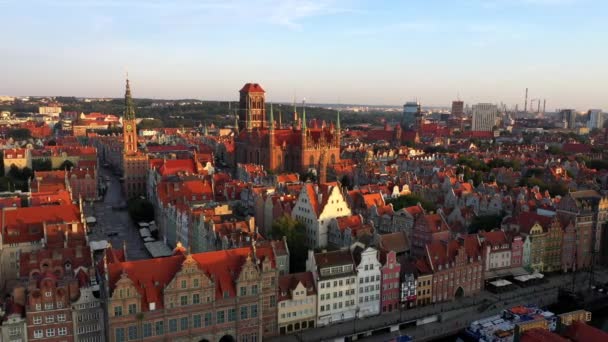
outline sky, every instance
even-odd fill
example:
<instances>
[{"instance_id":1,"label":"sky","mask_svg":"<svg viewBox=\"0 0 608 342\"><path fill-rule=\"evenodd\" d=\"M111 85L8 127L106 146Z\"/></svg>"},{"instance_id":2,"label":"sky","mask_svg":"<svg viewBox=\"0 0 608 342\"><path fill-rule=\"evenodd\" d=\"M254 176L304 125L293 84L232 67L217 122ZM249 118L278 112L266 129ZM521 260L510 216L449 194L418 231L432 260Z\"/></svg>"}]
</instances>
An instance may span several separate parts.
<instances>
[{"instance_id":1,"label":"sky","mask_svg":"<svg viewBox=\"0 0 608 342\"><path fill-rule=\"evenodd\" d=\"M52 95L90 97L121 97L124 93L124 80L127 70L135 97L166 98L193 98L207 100L237 100L240 87L247 82L259 82L267 92L267 102L290 102L295 98L313 103L342 103L399 105L415 99L428 106L446 106L459 96L466 103L489 102L523 106L525 87L529 88L530 98L547 99L547 108L608 109L608 1L596 0L231 0L0 0L0 23L3 32L0 47L0 95Z\"/></svg>"}]
</instances>

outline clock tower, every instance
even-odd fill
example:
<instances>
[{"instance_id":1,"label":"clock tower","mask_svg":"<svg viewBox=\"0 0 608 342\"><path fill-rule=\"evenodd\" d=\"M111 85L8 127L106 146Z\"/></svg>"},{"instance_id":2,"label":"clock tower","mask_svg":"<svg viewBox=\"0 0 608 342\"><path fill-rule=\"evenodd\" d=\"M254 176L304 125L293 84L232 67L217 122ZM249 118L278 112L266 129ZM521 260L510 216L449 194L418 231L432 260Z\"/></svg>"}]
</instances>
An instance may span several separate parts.
<instances>
[{"instance_id":1,"label":"clock tower","mask_svg":"<svg viewBox=\"0 0 608 342\"><path fill-rule=\"evenodd\" d=\"M138 150L138 145L136 124L135 111L128 78L126 81L125 102L125 108L122 122L123 128L123 163L122 167L124 180L123 186L123 190L128 199L135 197L141 196L146 194L146 181L148 165L147 155Z\"/></svg>"},{"instance_id":2,"label":"clock tower","mask_svg":"<svg viewBox=\"0 0 608 342\"><path fill-rule=\"evenodd\" d=\"M127 78L126 82L125 103L125 110L123 118L123 123L124 153L129 155L137 153L137 135L135 115L135 111L131 94L129 81Z\"/></svg>"}]
</instances>

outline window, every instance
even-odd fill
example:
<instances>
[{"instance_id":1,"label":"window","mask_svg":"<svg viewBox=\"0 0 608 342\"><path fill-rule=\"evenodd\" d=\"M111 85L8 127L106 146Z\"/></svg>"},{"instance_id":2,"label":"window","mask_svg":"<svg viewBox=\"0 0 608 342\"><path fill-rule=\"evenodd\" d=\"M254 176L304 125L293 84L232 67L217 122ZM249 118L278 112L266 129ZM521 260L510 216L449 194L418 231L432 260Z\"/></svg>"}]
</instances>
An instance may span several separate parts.
<instances>
[{"instance_id":1,"label":"window","mask_svg":"<svg viewBox=\"0 0 608 342\"><path fill-rule=\"evenodd\" d=\"M46 291L45 294L46 297L51 297L52 293L51 291Z\"/></svg>"},{"instance_id":2,"label":"window","mask_svg":"<svg viewBox=\"0 0 608 342\"><path fill-rule=\"evenodd\" d=\"M240 296L246 296L247 291L246 288L247 287L240 287Z\"/></svg>"},{"instance_id":3,"label":"window","mask_svg":"<svg viewBox=\"0 0 608 342\"><path fill-rule=\"evenodd\" d=\"M198 286L199 288L199 280L200 279L197 278L193 279L193 287L197 288Z\"/></svg>"},{"instance_id":4,"label":"window","mask_svg":"<svg viewBox=\"0 0 608 342\"><path fill-rule=\"evenodd\" d=\"M276 305L276 297L277 296L273 295L271 296L270 297L270 307L275 307Z\"/></svg>"},{"instance_id":5,"label":"window","mask_svg":"<svg viewBox=\"0 0 608 342\"><path fill-rule=\"evenodd\" d=\"M115 338L116 342L124 342L125 340L125 333L124 328L116 328L115 333Z\"/></svg>"},{"instance_id":6,"label":"window","mask_svg":"<svg viewBox=\"0 0 608 342\"><path fill-rule=\"evenodd\" d=\"M180 320L180 330L184 331L187 330L188 330L189 322L188 317L182 317Z\"/></svg>"},{"instance_id":7,"label":"window","mask_svg":"<svg viewBox=\"0 0 608 342\"><path fill-rule=\"evenodd\" d=\"M193 294L192 297L192 303L195 304L199 304L200 302L200 295L198 294Z\"/></svg>"},{"instance_id":8,"label":"window","mask_svg":"<svg viewBox=\"0 0 608 342\"><path fill-rule=\"evenodd\" d=\"M184 306L188 304L188 296L181 296L180 298L180 302L181 306Z\"/></svg>"},{"instance_id":9,"label":"window","mask_svg":"<svg viewBox=\"0 0 608 342\"><path fill-rule=\"evenodd\" d=\"M142 328L143 332L142 333L144 338L152 336L152 324L150 323L144 323Z\"/></svg>"},{"instance_id":10,"label":"window","mask_svg":"<svg viewBox=\"0 0 608 342\"><path fill-rule=\"evenodd\" d=\"M40 305L39 303L35 305L35 309L38 311L40 311L42 308L41 303Z\"/></svg>"},{"instance_id":11,"label":"window","mask_svg":"<svg viewBox=\"0 0 608 342\"><path fill-rule=\"evenodd\" d=\"M33 319L33 324L42 324L42 317L40 316L34 316Z\"/></svg>"},{"instance_id":12,"label":"window","mask_svg":"<svg viewBox=\"0 0 608 342\"><path fill-rule=\"evenodd\" d=\"M225 320L225 315L224 311L218 311L216 314L216 323L219 324L223 324Z\"/></svg>"},{"instance_id":13,"label":"window","mask_svg":"<svg viewBox=\"0 0 608 342\"><path fill-rule=\"evenodd\" d=\"M46 311L47 310L52 310L54 306L53 307L53 303L45 303L44 307Z\"/></svg>"},{"instance_id":14,"label":"window","mask_svg":"<svg viewBox=\"0 0 608 342\"><path fill-rule=\"evenodd\" d=\"M155 322L155 335L160 336L164 334L164 321L159 321Z\"/></svg>"},{"instance_id":15,"label":"window","mask_svg":"<svg viewBox=\"0 0 608 342\"><path fill-rule=\"evenodd\" d=\"M177 319L169 319L169 333L176 332L177 330Z\"/></svg>"},{"instance_id":16,"label":"window","mask_svg":"<svg viewBox=\"0 0 608 342\"><path fill-rule=\"evenodd\" d=\"M38 330L34 330L34 338L43 338L43 330L39 329Z\"/></svg>"},{"instance_id":17,"label":"window","mask_svg":"<svg viewBox=\"0 0 608 342\"><path fill-rule=\"evenodd\" d=\"M210 313L205 313L205 327L209 327L212 323L212 314Z\"/></svg>"},{"instance_id":18,"label":"window","mask_svg":"<svg viewBox=\"0 0 608 342\"><path fill-rule=\"evenodd\" d=\"M137 308L136 304L129 304L128 307L128 313L131 314L135 314L137 310Z\"/></svg>"},{"instance_id":19,"label":"window","mask_svg":"<svg viewBox=\"0 0 608 342\"><path fill-rule=\"evenodd\" d=\"M186 289L187 287L187 280L182 280L181 283L181 287L182 289Z\"/></svg>"},{"instance_id":20,"label":"window","mask_svg":"<svg viewBox=\"0 0 608 342\"><path fill-rule=\"evenodd\" d=\"M138 336L137 326L129 326L128 329L128 339L131 340L135 340L138 338L137 334Z\"/></svg>"},{"instance_id":21,"label":"window","mask_svg":"<svg viewBox=\"0 0 608 342\"><path fill-rule=\"evenodd\" d=\"M231 322L236 320L236 309L234 308L230 308L228 312L228 321Z\"/></svg>"},{"instance_id":22,"label":"window","mask_svg":"<svg viewBox=\"0 0 608 342\"><path fill-rule=\"evenodd\" d=\"M16 337L20 335L21 333L21 328L19 327L10 327L9 330L9 336L12 337Z\"/></svg>"},{"instance_id":23,"label":"window","mask_svg":"<svg viewBox=\"0 0 608 342\"><path fill-rule=\"evenodd\" d=\"M258 286L256 285L252 285L251 291L252 293L252 295L257 295L258 291Z\"/></svg>"},{"instance_id":24,"label":"window","mask_svg":"<svg viewBox=\"0 0 608 342\"><path fill-rule=\"evenodd\" d=\"M247 309L247 307L246 306L242 306L240 310L240 319L242 320L247 319L248 314Z\"/></svg>"},{"instance_id":25,"label":"window","mask_svg":"<svg viewBox=\"0 0 608 342\"><path fill-rule=\"evenodd\" d=\"M45 317L45 322L48 323L54 323L55 319L54 321L54 316L50 315Z\"/></svg>"},{"instance_id":26,"label":"window","mask_svg":"<svg viewBox=\"0 0 608 342\"><path fill-rule=\"evenodd\" d=\"M115 317L122 316L122 306L115 306L114 309L114 315Z\"/></svg>"},{"instance_id":27,"label":"window","mask_svg":"<svg viewBox=\"0 0 608 342\"><path fill-rule=\"evenodd\" d=\"M64 314L61 314L57 315L57 318L58 322L65 322L66 320L66 315Z\"/></svg>"},{"instance_id":28,"label":"window","mask_svg":"<svg viewBox=\"0 0 608 342\"><path fill-rule=\"evenodd\" d=\"M202 324L202 319L200 314L196 314L198 315L193 315L192 322L192 327L195 328L201 328Z\"/></svg>"},{"instance_id":29,"label":"window","mask_svg":"<svg viewBox=\"0 0 608 342\"><path fill-rule=\"evenodd\" d=\"M257 304L253 304L252 306L251 304L251 316L252 318L256 318L257 317L258 311Z\"/></svg>"}]
</instances>

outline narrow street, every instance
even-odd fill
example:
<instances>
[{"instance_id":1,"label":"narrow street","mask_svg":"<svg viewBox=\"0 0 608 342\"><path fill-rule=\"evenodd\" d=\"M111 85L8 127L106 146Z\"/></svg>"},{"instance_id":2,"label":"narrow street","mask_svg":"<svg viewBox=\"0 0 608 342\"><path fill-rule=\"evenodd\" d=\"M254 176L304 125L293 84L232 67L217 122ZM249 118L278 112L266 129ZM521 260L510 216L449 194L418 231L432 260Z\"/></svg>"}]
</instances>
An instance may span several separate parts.
<instances>
[{"instance_id":1,"label":"narrow street","mask_svg":"<svg viewBox=\"0 0 608 342\"><path fill-rule=\"evenodd\" d=\"M87 202L84 206L85 216L94 216L97 221L95 225L90 228L92 232L89 236L90 241L106 240L112 244L113 248L123 248L123 240L127 245L127 260L134 260L151 258L144 246L143 241L139 235L139 231L131 219L126 209L121 210L113 209L113 206L120 206L126 202L118 177L113 175L110 169L99 166L99 175L105 182L107 186L107 191L102 201L91 203ZM105 181L106 177L109 177L109 181Z\"/></svg>"}]
</instances>

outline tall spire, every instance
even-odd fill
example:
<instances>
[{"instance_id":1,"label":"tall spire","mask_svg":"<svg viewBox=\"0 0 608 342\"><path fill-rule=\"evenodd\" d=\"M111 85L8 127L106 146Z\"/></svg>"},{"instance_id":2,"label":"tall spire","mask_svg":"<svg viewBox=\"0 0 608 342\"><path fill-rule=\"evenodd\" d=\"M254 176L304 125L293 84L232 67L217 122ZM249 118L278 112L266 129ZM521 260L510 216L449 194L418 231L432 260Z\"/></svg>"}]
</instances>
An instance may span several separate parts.
<instances>
[{"instance_id":1,"label":"tall spire","mask_svg":"<svg viewBox=\"0 0 608 342\"><path fill-rule=\"evenodd\" d=\"M270 113L269 124L269 128L271 132L274 132L274 126L275 124L274 119L273 106L271 102L270 107Z\"/></svg>"},{"instance_id":2,"label":"tall spire","mask_svg":"<svg viewBox=\"0 0 608 342\"><path fill-rule=\"evenodd\" d=\"M303 104L302 119L302 134L305 134L307 129L306 115L305 108L305 100L303 100Z\"/></svg>"},{"instance_id":3,"label":"tall spire","mask_svg":"<svg viewBox=\"0 0 608 342\"><path fill-rule=\"evenodd\" d=\"M125 102L125 106L124 119L130 120L134 120L135 118L135 111L132 97L131 92L130 85L128 77L127 77L126 81Z\"/></svg>"},{"instance_id":4,"label":"tall spire","mask_svg":"<svg viewBox=\"0 0 608 342\"><path fill-rule=\"evenodd\" d=\"M250 101L248 98L247 103L247 113L246 122L247 130L251 130L252 129L251 114L251 110Z\"/></svg>"},{"instance_id":5,"label":"tall spire","mask_svg":"<svg viewBox=\"0 0 608 342\"><path fill-rule=\"evenodd\" d=\"M294 93L293 108L293 117L294 127L296 123L297 123L298 119L297 111L296 100L295 94Z\"/></svg>"},{"instance_id":6,"label":"tall spire","mask_svg":"<svg viewBox=\"0 0 608 342\"><path fill-rule=\"evenodd\" d=\"M339 134L341 132L340 115L340 111L338 108L337 113L336 130Z\"/></svg>"}]
</instances>

